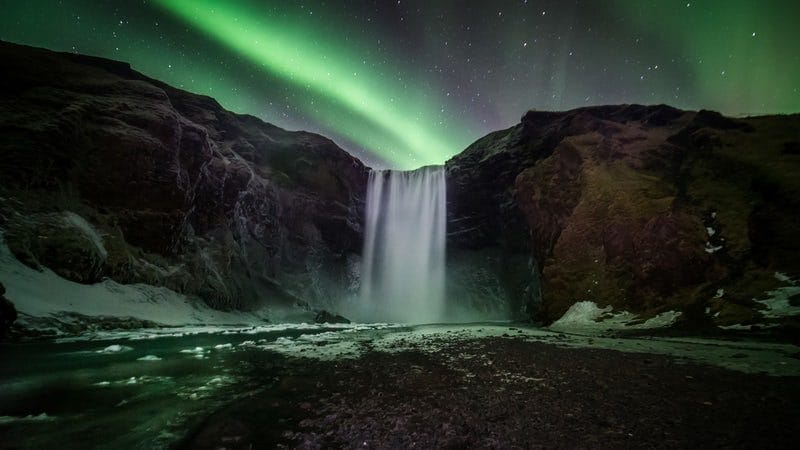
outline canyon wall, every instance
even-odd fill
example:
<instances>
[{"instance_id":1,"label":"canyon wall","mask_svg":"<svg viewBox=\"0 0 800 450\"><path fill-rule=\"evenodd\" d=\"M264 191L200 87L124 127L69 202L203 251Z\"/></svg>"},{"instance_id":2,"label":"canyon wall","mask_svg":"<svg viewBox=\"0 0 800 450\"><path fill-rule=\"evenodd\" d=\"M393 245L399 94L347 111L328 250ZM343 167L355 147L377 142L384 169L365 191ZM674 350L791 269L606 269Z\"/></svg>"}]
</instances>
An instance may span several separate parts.
<instances>
[{"instance_id":1,"label":"canyon wall","mask_svg":"<svg viewBox=\"0 0 800 450\"><path fill-rule=\"evenodd\" d=\"M252 117L227 111L211 98L182 91L137 73L126 64L103 59L0 43L0 57L5 68L0 73L0 147L0 225L5 243L19 260L34 268L47 267L66 279L88 284L109 278L121 283L144 283L166 287L199 299L220 310L251 310L265 305L320 308L355 293L362 240L363 203L368 169L330 140L312 133L287 131Z\"/></svg>"},{"instance_id":2,"label":"canyon wall","mask_svg":"<svg viewBox=\"0 0 800 450\"><path fill-rule=\"evenodd\" d=\"M800 115L728 118L711 111L689 112L665 106L622 105L583 108L565 112L527 112L517 126L487 135L447 162L451 244L458 252L479 250L497 256L491 265L501 276L512 277L511 298L547 323L558 318L575 302L587 300L648 316L669 310L682 311L684 323L696 325L745 323L760 318L764 306L755 301L768 291L792 284L800 273L800 225L796 219L800 206ZM529 264L521 265L520 255L530 255ZM510 266L497 262L518 261Z\"/></svg>"},{"instance_id":3,"label":"canyon wall","mask_svg":"<svg viewBox=\"0 0 800 450\"><path fill-rule=\"evenodd\" d=\"M357 295L368 168L331 141L313 133L287 131L253 117L226 111L213 99L179 90L135 72L126 63L0 43L4 69L0 74L0 229L4 243L17 259L33 269L48 268L68 280L91 285L105 279L167 287L221 310L249 311L264 308L336 309ZM574 303L587 300L647 317L667 311L682 311L682 323L694 326L754 323L770 313L758 299L796 283L800 270L797 212L800 208L800 115L728 118L709 111L682 111L666 106L621 105L583 108L565 112L527 112L516 126L487 135L447 162L447 295L451 320L518 318L550 322L562 316ZM786 306L798 307L800 294L785 297Z\"/></svg>"}]
</instances>

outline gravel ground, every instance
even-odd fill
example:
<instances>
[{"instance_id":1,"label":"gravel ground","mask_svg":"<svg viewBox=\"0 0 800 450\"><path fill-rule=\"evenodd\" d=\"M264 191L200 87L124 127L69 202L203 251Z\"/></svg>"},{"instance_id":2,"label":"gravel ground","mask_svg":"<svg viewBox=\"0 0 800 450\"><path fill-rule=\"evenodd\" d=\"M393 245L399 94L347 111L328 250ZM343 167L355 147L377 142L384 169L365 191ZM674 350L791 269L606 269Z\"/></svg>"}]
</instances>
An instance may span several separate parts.
<instances>
[{"instance_id":1,"label":"gravel ground","mask_svg":"<svg viewBox=\"0 0 800 450\"><path fill-rule=\"evenodd\" d=\"M370 351L361 358L329 362L292 358L277 358L257 366L253 375L264 380L264 389L256 395L236 402L208 417L180 446L195 449L326 448L555 448L796 448L800 432L800 377L775 377L764 374L746 374L715 367L678 363L670 357L599 349L565 348L506 336L440 344L434 352L411 348L394 353Z\"/></svg>"}]
</instances>

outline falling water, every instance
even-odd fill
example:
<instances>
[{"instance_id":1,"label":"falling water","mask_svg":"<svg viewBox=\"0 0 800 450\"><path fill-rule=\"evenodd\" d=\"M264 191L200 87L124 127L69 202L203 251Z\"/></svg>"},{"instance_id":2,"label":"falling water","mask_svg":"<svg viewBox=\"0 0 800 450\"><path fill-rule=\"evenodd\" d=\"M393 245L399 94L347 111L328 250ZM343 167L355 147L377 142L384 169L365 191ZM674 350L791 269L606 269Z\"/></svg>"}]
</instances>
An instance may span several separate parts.
<instances>
[{"instance_id":1,"label":"falling water","mask_svg":"<svg viewBox=\"0 0 800 450\"><path fill-rule=\"evenodd\" d=\"M366 231L363 258L360 313L361 320L418 323L441 321L444 307L446 208L446 193L444 167L430 166L411 171L372 171L369 176L366 213Z\"/></svg>"}]
</instances>

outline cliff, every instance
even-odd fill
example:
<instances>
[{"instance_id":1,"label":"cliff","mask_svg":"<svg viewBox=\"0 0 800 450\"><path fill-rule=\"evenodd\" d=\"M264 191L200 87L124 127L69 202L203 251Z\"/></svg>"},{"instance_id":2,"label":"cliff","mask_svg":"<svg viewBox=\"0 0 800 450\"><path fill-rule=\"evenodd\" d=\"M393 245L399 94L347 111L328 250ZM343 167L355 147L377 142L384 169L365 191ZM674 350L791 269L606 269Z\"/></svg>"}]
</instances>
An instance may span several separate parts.
<instances>
[{"instance_id":1,"label":"cliff","mask_svg":"<svg viewBox=\"0 0 800 450\"><path fill-rule=\"evenodd\" d=\"M218 310L251 310L267 306L323 306L354 289L352 279L361 248L363 205L367 173L366 167L327 138L308 132L289 132L253 117L225 111L214 99L185 92L139 74L126 64L103 59L0 43L0 59L5 67L0 74L0 181L0 225L5 243L17 259L36 269L46 267L68 280L88 284L108 278L120 283L144 283L165 287L198 299Z\"/></svg>"},{"instance_id":2,"label":"cliff","mask_svg":"<svg viewBox=\"0 0 800 450\"><path fill-rule=\"evenodd\" d=\"M108 293L125 291L142 302L154 296L123 285L140 284L167 288L219 311L331 309L357 294L368 168L329 140L313 133L287 131L253 117L226 111L213 99L179 90L141 75L122 62L0 43L5 70L0 73L0 219L2 275L12 301L21 288L12 282L22 271L17 260L45 275L28 275L28 285L47 283L49 271L78 284L69 288L75 298L88 295L83 287L103 282ZM797 213L800 203L800 115L729 118L710 111L682 111L666 106L621 105L584 108L563 112L528 111L516 126L486 135L446 163L448 204L447 271L450 320L484 320L488 318L533 318L548 323L562 317L577 302L593 301L604 311L630 311L643 320L668 311L681 312L681 323L690 327L797 325L800 267Z\"/></svg>"},{"instance_id":3,"label":"cliff","mask_svg":"<svg viewBox=\"0 0 800 450\"><path fill-rule=\"evenodd\" d=\"M495 249L507 259L514 255L529 254L531 263L513 292L531 313L548 323L560 317L577 301L589 301L649 317L668 310L682 311L682 322L693 326L746 324L789 320L780 308L797 304L795 280L800 274L800 223L795 219L800 206L800 115L728 118L711 111L689 112L665 106L624 105L583 108L565 112L527 112L517 126L487 135L447 162L451 244L458 249Z\"/></svg>"}]
</instances>

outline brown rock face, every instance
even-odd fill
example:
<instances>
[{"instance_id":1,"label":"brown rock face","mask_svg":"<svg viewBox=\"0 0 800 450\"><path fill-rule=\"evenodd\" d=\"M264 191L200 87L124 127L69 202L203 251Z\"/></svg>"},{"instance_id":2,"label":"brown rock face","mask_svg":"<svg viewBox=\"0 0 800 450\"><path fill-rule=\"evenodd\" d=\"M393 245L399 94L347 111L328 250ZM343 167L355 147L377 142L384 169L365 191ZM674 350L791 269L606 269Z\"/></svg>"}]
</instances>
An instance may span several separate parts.
<instances>
[{"instance_id":1,"label":"brown rock face","mask_svg":"<svg viewBox=\"0 0 800 450\"><path fill-rule=\"evenodd\" d=\"M362 163L322 136L304 132L289 132L252 117L226 111L211 98L190 94L141 75L121 62L0 43L0 54L4 67L0 78L0 181L0 223L7 244L19 259L34 267L45 266L76 282L95 282L107 276L121 282L144 282L163 286L200 297L214 307L247 309L259 306L303 302L324 306L346 292L361 246L361 221L367 173Z\"/></svg>"},{"instance_id":2,"label":"brown rock face","mask_svg":"<svg viewBox=\"0 0 800 450\"><path fill-rule=\"evenodd\" d=\"M622 105L579 109L562 113L527 112L518 126L488 135L448 162L449 189L454 192L450 227L475 220L463 245L483 245L505 227L525 230L525 239L517 239L515 245L526 247L534 259L540 281L541 297L527 299L545 321L557 319L576 301L587 300L639 313L652 314L670 309L682 310L687 320L708 321L713 314L733 305L758 310L752 299L777 286L774 271L800 276L800 227L792 217L800 206L800 159L791 151L800 139L800 115L730 119L709 111L686 112L665 106ZM525 219L522 227L515 221L519 214ZM701 317L706 306L712 309L709 316ZM711 299L724 290L722 299Z\"/></svg>"}]
</instances>

